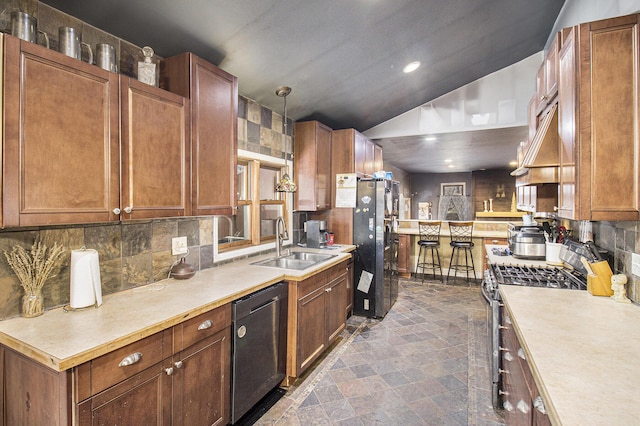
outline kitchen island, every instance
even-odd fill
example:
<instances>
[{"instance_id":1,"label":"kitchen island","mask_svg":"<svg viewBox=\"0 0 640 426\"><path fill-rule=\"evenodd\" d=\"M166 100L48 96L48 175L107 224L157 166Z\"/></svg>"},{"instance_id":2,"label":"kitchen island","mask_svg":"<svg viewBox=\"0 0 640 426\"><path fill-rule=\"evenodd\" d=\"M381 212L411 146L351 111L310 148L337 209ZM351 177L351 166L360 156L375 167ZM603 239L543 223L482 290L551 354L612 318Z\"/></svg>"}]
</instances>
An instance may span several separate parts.
<instances>
[{"instance_id":1,"label":"kitchen island","mask_svg":"<svg viewBox=\"0 0 640 426\"><path fill-rule=\"evenodd\" d=\"M474 260L476 278L481 279L486 265L484 264L485 254L485 244L507 244L507 236L508 222L488 221L474 221L473 234L474 247L472 251ZM401 247L406 246L404 250L400 250L398 255L399 257L398 261L399 265L406 264L406 271L399 271L404 277L408 276L412 273L415 273L419 248L418 244L419 238L419 228L418 224L419 220L400 220L398 230L401 241ZM449 267L451 254L450 239L450 233L447 221L443 221L440 234L440 258L443 274L445 277ZM404 246L402 241L404 237Z\"/></svg>"},{"instance_id":2,"label":"kitchen island","mask_svg":"<svg viewBox=\"0 0 640 426\"><path fill-rule=\"evenodd\" d=\"M555 289L504 285L499 288L501 296L523 350L552 424L557 425L626 425L637 424L640 417L640 407L637 394L640 381L640 360L637 355L640 341L640 309L635 305L614 302L612 298L593 296L587 292Z\"/></svg>"}]
</instances>

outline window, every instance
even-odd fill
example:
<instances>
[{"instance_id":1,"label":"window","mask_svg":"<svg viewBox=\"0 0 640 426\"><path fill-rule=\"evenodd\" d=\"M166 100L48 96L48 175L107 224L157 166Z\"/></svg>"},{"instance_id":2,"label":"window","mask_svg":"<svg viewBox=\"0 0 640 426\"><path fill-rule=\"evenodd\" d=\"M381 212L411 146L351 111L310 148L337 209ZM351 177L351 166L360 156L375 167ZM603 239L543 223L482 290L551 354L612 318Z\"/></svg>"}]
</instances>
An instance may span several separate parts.
<instances>
[{"instance_id":1,"label":"window","mask_svg":"<svg viewBox=\"0 0 640 426\"><path fill-rule=\"evenodd\" d=\"M275 191L276 183L279 181L281 172L279 168L276 168L265 165L260 165L259 172L259 184L260 188L259 205L260 241L262 242L275 240L276 236L276 220L278 216L284 216L284 204L282 194Z\"/></svg>"},{"instance_id":2,"label":"window","mask_svg":"<svg viewBox=\"0 0 640 426\"><path fill-rule=\"evenodd\" d=\"M282 171L281 166L257 160L239 160L237 169L238 201L238 208L235 216L218 216L218 251L225 251L275 241L276 237L276 219L280 216L285 217L285 198L282 194L275 191L275 186L281 176ZM253 190L254 186L257 190Z\"/></svg>"}]
</instances>

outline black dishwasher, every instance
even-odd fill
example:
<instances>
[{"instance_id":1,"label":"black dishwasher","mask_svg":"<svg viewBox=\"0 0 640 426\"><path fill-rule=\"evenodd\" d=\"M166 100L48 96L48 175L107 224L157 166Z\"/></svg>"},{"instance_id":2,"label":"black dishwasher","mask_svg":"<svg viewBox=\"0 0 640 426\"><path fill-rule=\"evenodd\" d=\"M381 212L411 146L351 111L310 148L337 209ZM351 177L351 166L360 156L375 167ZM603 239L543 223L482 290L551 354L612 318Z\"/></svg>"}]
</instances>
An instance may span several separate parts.
<instances>
[{"instance_id":1,"label":"black dishwasher","mask_svg":"<svg viewBox=\"0 0 640 426\"><path fill-rule=\"evenodd\" d=\"M232 302L233 341L232 348L231 423L235 423L285 378L287 321L287 298L288 290L285 282L280 282Z\"/></svg>"}]
</instances>

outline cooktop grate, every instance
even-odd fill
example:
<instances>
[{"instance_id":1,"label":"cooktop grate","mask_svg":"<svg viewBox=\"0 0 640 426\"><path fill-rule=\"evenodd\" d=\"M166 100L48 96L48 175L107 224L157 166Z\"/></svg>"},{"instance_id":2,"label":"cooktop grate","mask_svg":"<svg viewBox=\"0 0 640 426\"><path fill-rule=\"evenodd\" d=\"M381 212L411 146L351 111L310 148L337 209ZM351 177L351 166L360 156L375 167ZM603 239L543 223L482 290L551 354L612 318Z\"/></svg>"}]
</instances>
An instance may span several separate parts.
<instances>
[{"instance_id":1,"label":"cooktop grate","mask_svg":"<svg viewBox=\"0 0 640 426\"><path fill-rule=\"evenodd\" d=\"M582 275L568 270L551 266L544 267L511 266L503 265L492 265L493 270L498 284L554 288L582 290L586 290L586 281Z\"/></svg>"}]
</instances>

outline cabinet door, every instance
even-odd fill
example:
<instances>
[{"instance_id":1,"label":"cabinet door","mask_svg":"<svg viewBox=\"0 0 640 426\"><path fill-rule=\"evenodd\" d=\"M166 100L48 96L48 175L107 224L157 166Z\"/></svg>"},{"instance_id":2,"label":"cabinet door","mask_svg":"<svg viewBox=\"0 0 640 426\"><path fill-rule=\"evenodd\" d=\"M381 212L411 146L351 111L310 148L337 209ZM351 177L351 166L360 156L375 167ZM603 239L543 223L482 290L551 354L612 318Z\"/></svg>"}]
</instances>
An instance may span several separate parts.
<instances>
[{"instance_id":1,"label":"cabinet door","mask_svg":"<svg viewBox=\"0 0 640 426\"><path fill-rule=\"evenodd\" d=\"M355 133L354 148L354 155L355 171L359 177L366 177L366 172L367 168L366 163L366 149L368 141L365 136L357 132Z\"/></svg>"},{"instance_id":2,"label":"cabinet door","mask_svg":"<svg viewBox=\"0 0 640 426\"><path fill-rule=\"evenodd\" d=\"M410 277L411 273L411 263L410 259L411 251L411 236L406 234L400 234L398 238L399 238L398 247L398 272L401 276L406 278Z\"/></svg>"},{"instance_id":3,"label":"cabinet door","mask_svg":"<svg viewBox=\"0 0 640 426\"><path fill-rule=\"evenodd\" d=\"M354 267L353 254L352 257L349 261L347 265L346 282L346 311L347 317L351 315L353 306L354 279Z\"/></svg>"},{"instance_id":4,"label":"cabinet door","mask_svg":"<svg viewBox=\"0 0 640 426\"><path fill-rule=\"evenodd\" d=\"M384 170L383 159L383 152L382 147L378 146L379 145L374 144L374 171L379 171Z\"/></svg>"},{"instance_id":5,"label":"cabinet door","mask_svg":"<svg viewBox=\"0 0 640 426\"><path fill-rule=\"evenodd\" d=\"M296 376L299 377L304 370L326 349L327 345L326 319L327 305L327 300L325 287L321 285L320 287L298 300L297 313L298 313L297 336L297 355Z\"/></svg>"},{"instance_id":6,"label":"cabinet door","mask_svg":"<svg viewBox=\"0 0 640 426\"><path fill-rule=\"evenodd\" d=\"M173 425L226 425L230 418L230 328L227 328L195 344L174 356L171 374L173 381Z\"/></svg>"},{"instance_id":7,"label":"cabinet door","mask_svg":"<svg viewBox=\"0 0 640 426\"><path fill-rule=\"evenodd\" d=\"M118 79L117 75L46 48L5 35L3 149L4 178L2 183L4 200L2 217L4 226L16 226L100 222L117 219L110 211L119 205L119 164Z\"/></svg>"},{"instance_id":8,"label":"cabinet door","mask_svg":"<svg viewBox=\"0 0 640 426\"><path fill-rule=\"evenodd\" d=\"M295 134L294 163L295 178L298 188L294 195L295 210L313 211L331 209L331 129L323 124L316 121L295 123Z\"/></svg>"},{"instance_id":9,"label":"cabinet door","mask_svg":"<svg viewBox=\"0 0 640 426\"><path fill-rule=\"evenodd\" d=\"M165 365L149 368L78 404L78 425L114 425L118 424L137 425L171 425L171 377L166 374L164 368L169 368L170 364L165 360Z\"/></svg>"},{"instance_id":10,"label":"cabinet door","mask_svg":"<svg viewBox=\"0 0 640 426\"><path fill-rule=\"evenodd\" d=\"M580 110L581 123L591 125L577 127L580 132L579 138L581 146L587 145L583 155L590 155L590 164L579 171L580 186L579 191L581 207L585 205L583 197L588 197L589 203L588 212L582 207L578 219L601 220L640 220L639 190L640 180L640 138L638 134L639 115L638 111L640 92L638 73L640 62L638 14L580 25ZM583 186L587 193L582 194Z\"/></svg>"},{"instance_id":11,"label":"cabinet door","mask_svg":"<svg viewBox=\"0 0 640 426\"><path fill-rule=\"evenodd\" d=\"M60 425L71 424L71 404L69 399L72 389L71 376L69 372L56 372L12 350L0 346L0 360L2 364L0 375L3 379L3 389L0 393L3 397L3 402L0 412L5 425Z\"/></svg>"},{"instance_id":12,"label":"cabinet door","mask_svg":"<svg viewBox=\"0 0 640 426\"><path fill-rule=\"evenodd\" d=\"M365 173L366 177L372 177L375 171L375 144L371 141L367 140L365 150Z\"/></svg>"},{"instance_id":13,"label":"cabinet door","mask_svg":"<svg viewBox=\"0 0 640 426\"><path fill-rule=\"evenodd\" d=\"M191 179L192 215L235 214L236 200L237 128L237 107L238 101L237 78L191 53L186 53L165 59L162 64L161 79L163 87L172 92L190 99L191 123L191 156L192 174Z\"/></svg>"},{"instance_id":14,"label":"cabinet door","mask_svg":"<svg viewBox=\"0 0 640 426\"><path fill-rule=\"evenodd\" d=\"M345 328L346 324L347 295L347 279L345 274L343 274L326 285L325 289L328 299L327 326L327 340L330 342Z\"/></svg>"},{"instance_id":15,"label":"cabinet door","mask_svg":"<svg viewBox=\"0 0 640 426\"><path fill-rule=\"evenodd\" d=\"M559 55L559 96L558 109L559 155L560 168L559 173L558 202L558 215L564 218L573 219L575 209L576 173L575 148L576 129L578 125L577 106L575 34L575 30L572 30L565 40Z\"/></svg>"},{"instance_id":16,"label":"cabinet door","mask_svg":"<svg viewBox=\"0 0 640 426\"><path fill-rule=\"evenodd\" d=\"M132 219L181 216L189 215L188 204L188 173L189 153L187 149L187 140L188 106L184 97L150 86L121 75L122 141L122 184L121 219Z\"/></svg>"}]
</instances>

